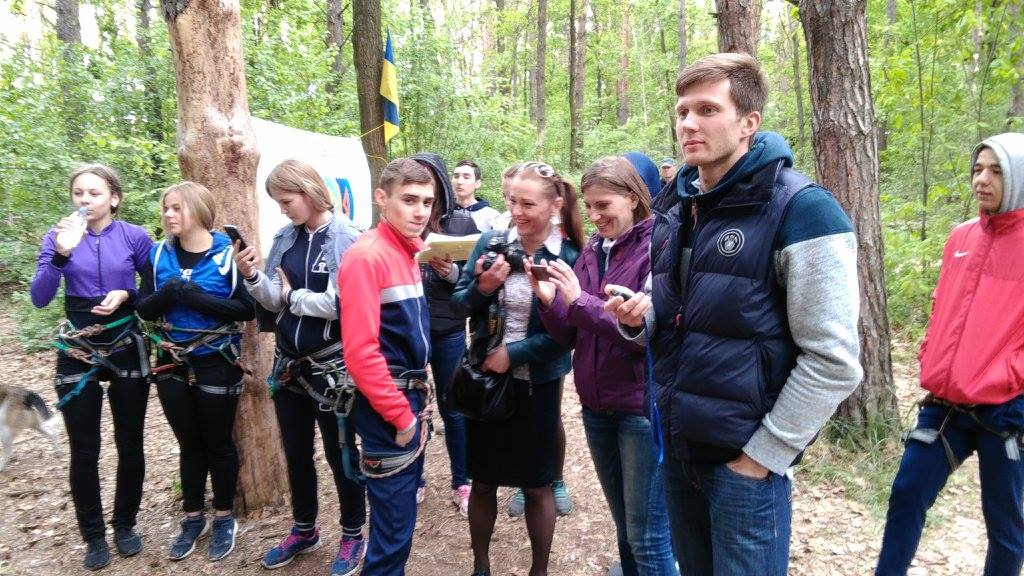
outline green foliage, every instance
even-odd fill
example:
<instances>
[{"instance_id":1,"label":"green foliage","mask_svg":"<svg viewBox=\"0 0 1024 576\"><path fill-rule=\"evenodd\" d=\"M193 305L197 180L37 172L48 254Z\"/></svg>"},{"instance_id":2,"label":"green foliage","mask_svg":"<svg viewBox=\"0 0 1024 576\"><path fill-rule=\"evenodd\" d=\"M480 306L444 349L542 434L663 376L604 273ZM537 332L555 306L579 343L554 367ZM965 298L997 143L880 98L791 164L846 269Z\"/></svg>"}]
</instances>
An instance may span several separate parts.
<instances>
[{"instance_id":1,"label":"green foliage","mask_svg":"<svg viewBox=\"0 0 1024 576\"><path fill-rule=\"evenodd\" d=\"M135 2L94 0L99 45L65 48L51 31L37 40L0 43L0 290L13 295L26 337L37 338L59 313L57 304L35 313L22 295L32 275L40 238L58 218L70 211L64 178L78 162L107 162L122 172L128 193L122 217L158 231L158 191L180 178L175 155L176 98L166 26L153 11L148 56L124 26L136 9ZM876 115L884 130L880 177L890 318L895 330L915 339L924 329L944 238L953 226L973 215L966 164L974 142L1004 129L1011 88L1021 82L1019 65L1024 42L1003 4L976 13L974 4L947 0L900 2L894 22L886 17L887 0L870 0L868 12L868 38ZM451 166L464 157L478 161L484 174L483 196L500 208L500 174L509 164L526 159L542 159L568 174L569 144L569 0L549 0L547 35L547 123L542 138L531 119L530 68L536 57L537 2L469 3L402 2L382 1L382 18L394 38L401 100L402 134L391 143L392 157L428 150L441 154ZM605 155L640 149L654 158L678 155L671 138L678 42L676 0L634 2L588 0L581 165ZM327 43L325 0L241 0L249 109L260 118L329 134L358 136L360 129L351 41L338 48ZM792 144L798 169L814 172L807 54L795 8L785 3L763 12L759 58L771 89L763 127L780 132ZM687 2L688 61L716 51L717 35L711 0ZM625 79L629 118L618 125L616 81ZM352 32L352 8L344 2L344 36ZM793 75L794 48L799 51L800 93ZM24 1L10 4L11 15L24 15ZM623 44L622 24L628 15L630 40ZM339 49L345 70L332 70Z\"/></svg>"}]
</instances>

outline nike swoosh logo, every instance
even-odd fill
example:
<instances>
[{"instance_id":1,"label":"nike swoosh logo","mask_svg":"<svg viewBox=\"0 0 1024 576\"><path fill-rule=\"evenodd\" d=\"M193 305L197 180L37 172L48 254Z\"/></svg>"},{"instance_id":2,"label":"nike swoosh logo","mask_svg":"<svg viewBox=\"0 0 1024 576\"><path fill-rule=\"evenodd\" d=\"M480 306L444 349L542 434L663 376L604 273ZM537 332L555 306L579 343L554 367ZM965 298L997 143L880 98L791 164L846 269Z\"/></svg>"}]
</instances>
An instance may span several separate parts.
<instances>
[{"instance_id":1,"label":"nike swoosh logo","mask_svg":"<svg viewBox=\"0 0 1024 576\"><path fill-rule=\"evenodd\" d=\"M961 251L956 251L954 255L955 258L961 258L969 254L969 251L959 252Z\"/></svg>"}]
</instances>

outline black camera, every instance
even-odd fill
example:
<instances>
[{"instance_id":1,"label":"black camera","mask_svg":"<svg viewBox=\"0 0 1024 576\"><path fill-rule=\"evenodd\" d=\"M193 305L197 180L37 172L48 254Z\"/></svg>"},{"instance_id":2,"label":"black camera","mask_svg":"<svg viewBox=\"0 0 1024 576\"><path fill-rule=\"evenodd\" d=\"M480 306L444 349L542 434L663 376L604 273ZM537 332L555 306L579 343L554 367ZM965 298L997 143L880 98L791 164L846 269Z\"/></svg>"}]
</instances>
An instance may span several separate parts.
<instances>
[{"instance_id":1,"label":"black camera","mask_svg":"<svg viewBox=\"0 0 1024 576\"><path fill-rule=\"evenodd\" d=\"M489 240L486 247L485 258L482 264L483 271L489 270L496 260L499 254L504 255L506 261L510 264L512 272L524 272L524 267L523 262L527 255L520 247L510 245L505 236L495 236Z\"/></svg>"}]
</instances>

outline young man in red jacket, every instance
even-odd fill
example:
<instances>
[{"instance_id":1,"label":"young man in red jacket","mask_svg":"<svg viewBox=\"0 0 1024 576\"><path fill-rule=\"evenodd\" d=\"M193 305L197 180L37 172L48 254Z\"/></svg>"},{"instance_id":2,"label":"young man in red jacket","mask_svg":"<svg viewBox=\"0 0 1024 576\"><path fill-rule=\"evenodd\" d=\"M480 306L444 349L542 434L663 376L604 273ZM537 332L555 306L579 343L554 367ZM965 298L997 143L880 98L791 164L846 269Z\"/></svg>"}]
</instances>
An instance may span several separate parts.
<instances>
[{"instance_id":1,"label":"young man in red jacket","mask_svg":"<svg viewBox=\"0 0 1024 576\"><path fill-rule=\"evenodd\" d=\"M371 516L369 540L362 575L401 576L411 548L416 515L416 489L422 466L419 447L424 439L419 415L427 400L426 369L429 352L429 313L415 254L425 247L420 238L430 215L435 193L433 179L426 168L412 159L400 158L386 165L373 196L380 210L380 225L361 236L345 253L338 275L341 327L346 367L358 390L349 417L361 442L362 471L365 475Z\"/></svg>"},{"instance_id":2,"label":"young man in red jacket","mask_svg":"<svg viewBox=\"0 0 1024 576\"><path fill-rule=\"evenodd\" d=\"M1020 457L1024 414L1024 278L1024 134L1006 133L984 140L972 153L972 190L979 204L980 216L956 227L946 242L929 325L919 353L921 386L930 392L921 405L916 428L906 434L906 450L893 485L877 575L905 575L918 547L927 511L952 472L970 455L977 451L981 482L981 497L988 538L985 576L1020 574L1024 560L1024 462Z\"/></svg>"}]
</instances>

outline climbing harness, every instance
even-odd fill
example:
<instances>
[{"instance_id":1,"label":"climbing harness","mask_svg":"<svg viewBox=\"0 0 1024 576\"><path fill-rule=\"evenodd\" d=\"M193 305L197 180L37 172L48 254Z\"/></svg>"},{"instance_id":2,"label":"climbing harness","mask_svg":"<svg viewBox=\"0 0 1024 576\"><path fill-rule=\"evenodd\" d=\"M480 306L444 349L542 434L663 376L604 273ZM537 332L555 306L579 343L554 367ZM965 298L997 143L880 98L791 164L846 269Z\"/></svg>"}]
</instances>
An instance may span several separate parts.
<instances>
[{"instance_id":1,"label":"climbing harness","mask_svg":"<svg viewBox=\"0 0 1024 576\"><path fill-rule=\"evenodd\" d=\"M154 331L148 331L147 335L155 344L171 361L151 369L150 373L155 377L160 378L162 373L174 370L183 364L187 369L187 383L211 394L226 394L236 396L242 393L242 382L227 386L214 386L197 383L194 367L189 356L200 349L210 349L221 355L230 364L236 366L247 376L252 376L252 371L241 363L239 348L228 337L242 334L244 329L241 323L235 322L224 323L212 328L184 328L160 321L150 323ZM197 334L191 340L180 342L172 342L168 335L171 331ZM219 344L215 343L220 340L226 340ZM173 374L171 378L179 378Z\"/></svg>"},{"instance_id":2,"label":"climbing harness","mask_svg":"<svg viewBox=\"0 0 1024 576\"><path fill-rule=\"evenodd\" d=\"M56 409L63 410L71 400L79 395L91 379L103 368L109 369L114 376L125 378L143 378L149 374L148 352L141 334L137 331L136 316L128 315L118 320L104 324L94 324L77 330L69 320L62 321L56 328L53 346L69 357L91 366L85 373L69 375L56 375L55 386L59 389L74 384L69 392L60 397L56 405ZM123 370L109 360L109 356L128 349L133 345L138 347L140 370ZM110 345L99 345L88 340L111 329L124 327Z\"/></svg>"},{"instance_id":3,"label":"climbing harness","mask_svg":"<svg viewBox=\"0 0 1024 576\"><path fill-rule=\"evenodd\" d=\"M963 461L958 460L951 446L945 436L944 431L954 413L964 414L970 417L979 427L988 432L1004 439L1004 445L1008 460L1017 461L1021 460L1020 451L1021 444L1024 439L1024 432L1019 431L996 430L984 423L977 414L978 405L954 404L937 397L930 393L917 404L921 407L932 404L949 408L939 428L917 428L906 430L901 434L901 440L904 444L910 440L915 440L927 445L933 444L938 439L941 443L949 464L951 472L956 470Z\"/></svg>"},{"instance_id":4,"label":"climbing harness","mask_svg":"<svg viewBox=\"0 0 1024 576\"><path fill-rule=\"evenodd\" d=\"M416 450L412 452L378 458L360 457L359 470L354 470L351 461L351 447L346 439L349 424L348 419L354 404L357 390L355 383L343 367L340 356L342 348L341 341L332 345L308 355L292 359L278 349L268 382L272 396L283 389L289 392L306 395L317 402L319 410L334 413L337 420L342 463L345 476L354 481L363 484L369 479L380 479L396 475L415 463L424 450L429 430L424 422L429 419L433 390L428 381L422 378L392 377L397 390L418 390L425 393L427 398L418 418L421 422L420 442ZM308 381L307 376L322 376L327 384L322 393Z\"/></svg>"}]
</instances>

